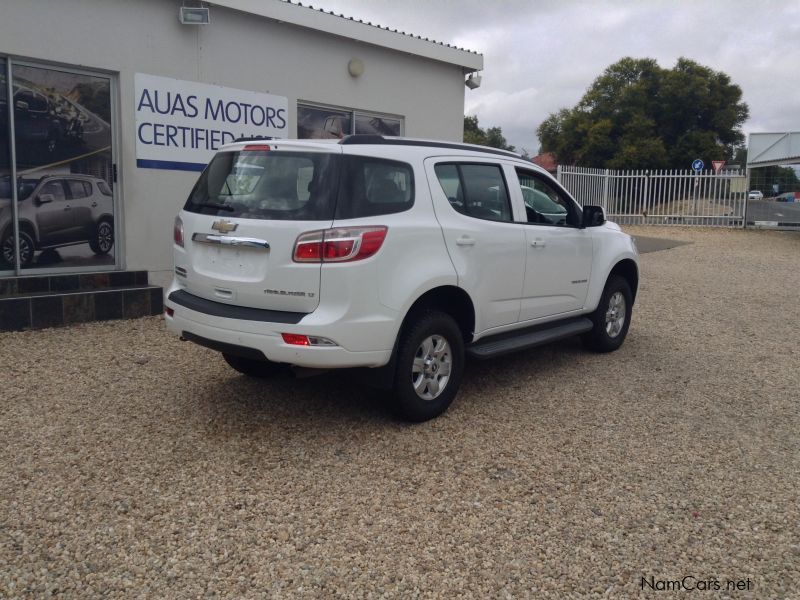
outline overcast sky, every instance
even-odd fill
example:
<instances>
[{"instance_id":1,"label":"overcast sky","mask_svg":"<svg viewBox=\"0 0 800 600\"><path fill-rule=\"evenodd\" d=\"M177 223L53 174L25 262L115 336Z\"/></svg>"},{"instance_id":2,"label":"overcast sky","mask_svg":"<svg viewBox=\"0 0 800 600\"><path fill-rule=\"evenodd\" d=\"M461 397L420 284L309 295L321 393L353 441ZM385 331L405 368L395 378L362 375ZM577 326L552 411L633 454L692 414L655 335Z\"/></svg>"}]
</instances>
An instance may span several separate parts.
<instances>
[{"instance_id":1,"label":"overcast sky","mask_svg":"<svg viewBox=\"0 0 800 600\"><path fill-rule=\"evenodd\" d=\"M624 56L655 58L662 67L672 67L681 55L728 74L741 88L751 113L743 132L800 130L800 0L770 2L653 0L628 1L514 0L303 0L318 7L478 51L485 56L482 86L474 92L465 88L465 113L478 115L481 127L500 126L510 143L533 154L539 150L535 130L547 115L563 107L573 107L603 69Z\"/></svg>"}]
</instances>

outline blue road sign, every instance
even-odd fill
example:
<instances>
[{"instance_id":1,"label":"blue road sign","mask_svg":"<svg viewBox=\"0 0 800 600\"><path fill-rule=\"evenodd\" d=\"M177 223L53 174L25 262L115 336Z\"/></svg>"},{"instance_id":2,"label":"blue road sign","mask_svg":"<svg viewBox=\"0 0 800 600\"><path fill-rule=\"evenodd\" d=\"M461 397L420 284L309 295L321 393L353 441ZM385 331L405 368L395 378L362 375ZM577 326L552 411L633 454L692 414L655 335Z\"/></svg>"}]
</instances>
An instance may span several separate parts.
<instances>
[{"instance_id":1,"label":"blue road sign","mask_svg":"<svg viewBox=\"0 0 800 600\"><path fill-rule=\"evenodd\" d=\"M703 170L704 168L704 162L700 159L695 159L692 163L692 169L699 172Z\"/></svg>"}]
</instances>

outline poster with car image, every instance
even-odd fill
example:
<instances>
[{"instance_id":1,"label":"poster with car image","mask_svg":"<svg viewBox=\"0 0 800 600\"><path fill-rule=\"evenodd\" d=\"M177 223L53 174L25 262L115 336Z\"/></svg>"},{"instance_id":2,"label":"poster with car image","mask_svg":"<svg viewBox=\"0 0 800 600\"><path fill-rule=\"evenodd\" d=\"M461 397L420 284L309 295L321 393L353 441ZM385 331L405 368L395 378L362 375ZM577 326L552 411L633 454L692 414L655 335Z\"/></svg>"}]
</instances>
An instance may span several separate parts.
<instances>
[{"instance_id":1,"label":"poster with car image","mask_svg":"<svg viewBox=\"0 0 800 600\"><path fill-rule=\"evenodd\" d=\"M13 267L13 248L9 256L10 260L3 260L2 241L9 241L13 246L14 240L8 232L12 225L12 211L10 189L10 176L11 170L10 157L9 110L7 95L7 85L6 72L7 66L5 60L0 58L0 271L10 271Z\"/></svg>"},{"instance_id":2,"label":"poster with car image","mask_svg":"<svg viewBox=\"0 0 800 600\"><path fill-rule=\"evenodd\" d=\"M105 77L35 66L14 64L12 70L11 126L14 132L17 203L19 226L18 242L14 240L10 210L3 210L0 216L0 256L5 268L14 264L15 247L18 247L20 267L24 269L114 266L114 211L110 80ZM0 178L0 201L9 205L14 190L10 177Z\"/></svg>"},{"instance_id":3,"label":"poster with car image","mask_svg":"<svg viewBox=\"0 0 800 600\"><path fill-rule=\"evenodd\" d=\"M9 176L10 170L10 148L9 125L7 95L6 66L5 60L0 57L0 178Z\"/></svg>"},{"instance_id":4,"label":"poster with car image","mask_svg":"<svg viewBox=\"0 0 800 600\"><path fill-rule=\"evenodd\" d=\"M342 139L345 135L356 134L365 134L391 136L402 136L404 122L402 117L380 114L368 114L352 110L329 108L298 104L297 109L297 135L299 139Z\"/></svg>"},{"instance_id":5,"label":"poster with car image","mask_svg":"<svg viewBox=\"0 0 800 600\"><path fill-rule=\"evenodd\" d=\"M297 111L298 139L340 139L351 133L351 113L332 109L298 105Z\"/></svg>"},{"instance_id":6,"label":"poster with car image","mask_svg":"<svg viewBox=\"0 0 800 600\"><path fill-rule=\"evenodd\" d=\"M390 136L398 137L402 135L402 123L401 119L384 116L360 114L355 114L355 134L366 134Z\"/></svg>"}]
</instances>

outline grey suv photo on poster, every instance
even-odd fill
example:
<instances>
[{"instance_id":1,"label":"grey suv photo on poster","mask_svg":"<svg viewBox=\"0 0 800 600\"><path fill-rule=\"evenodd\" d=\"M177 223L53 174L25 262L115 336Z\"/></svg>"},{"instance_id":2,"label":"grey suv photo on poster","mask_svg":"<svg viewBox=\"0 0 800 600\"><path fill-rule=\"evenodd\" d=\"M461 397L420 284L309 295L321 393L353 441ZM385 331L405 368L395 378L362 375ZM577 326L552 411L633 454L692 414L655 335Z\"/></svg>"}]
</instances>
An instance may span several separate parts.
<instances>
[{"instance_id":1,"label":"grey suv photo on poster","mask_svg":"<svg viewBox=\"0 0 800 600\"><path fill-rule=\"evenodd\" d=\"M19 228L18 248L20 268L98 267L114 265L115 220L114 215L110 79L102 77L34 66L14 64L12 70L12 98L7 98L4 68L0 104L0 145L5 147L0 156L0 269L14 269L16 245L11 200L16 185ZM13 128L16 160L16 182L12 185L8 147L10 129Z\"/></svg>"}]
</instances>

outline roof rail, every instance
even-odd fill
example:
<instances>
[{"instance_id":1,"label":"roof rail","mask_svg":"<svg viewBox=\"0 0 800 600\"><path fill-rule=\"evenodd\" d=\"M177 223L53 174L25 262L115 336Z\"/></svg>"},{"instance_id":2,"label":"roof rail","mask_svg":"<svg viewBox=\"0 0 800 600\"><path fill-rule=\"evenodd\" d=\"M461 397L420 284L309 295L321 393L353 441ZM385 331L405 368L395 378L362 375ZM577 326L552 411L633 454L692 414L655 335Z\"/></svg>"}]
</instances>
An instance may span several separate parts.
<instances>
[{"instance_id":1,"label":"roof rail","mask_svg":"<svg viewBox=\"0 0 800 600\"><path fill-rule=\"evenodd\" d=\"M350 134L345 136L340 140L339 144L343 145L360 144L386 144L391 142L381 134Z\"/></svg>"},{"instance_id":2,"label":"roof rail","mask_svg":"<svg viewBox=\"0 0 800 600\"><path fill-rule=\"evenodd\" d=\"M387 145L410 146L453 149L494 154L516 158L522 158L519 154L505 150L489 147L461 143L447 142L441 142L429 140L419 140L410 138L390 137L374 134L354 134L347 135L338 143L342 145Z\"/></svg>"}]
</instances>

